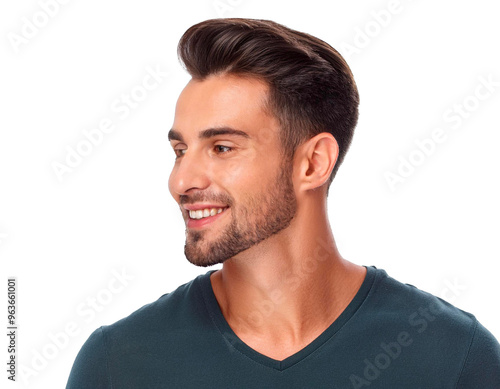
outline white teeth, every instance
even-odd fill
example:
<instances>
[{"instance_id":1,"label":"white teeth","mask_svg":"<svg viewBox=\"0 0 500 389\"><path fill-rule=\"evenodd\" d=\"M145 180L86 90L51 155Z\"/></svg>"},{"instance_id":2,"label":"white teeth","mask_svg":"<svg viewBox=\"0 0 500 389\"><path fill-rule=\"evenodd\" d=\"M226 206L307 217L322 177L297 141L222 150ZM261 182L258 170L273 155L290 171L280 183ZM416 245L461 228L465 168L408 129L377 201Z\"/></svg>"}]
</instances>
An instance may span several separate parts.
<instances>
[{"instance_id":1,"label":"white teeth","mask_svg":"<svg viewBox=\"0 0 500 389\"><path fill-rule=\"evenodd\" d=\"M224 208L214 208L210 209L206 209L193 211L194 210L190 210L189 213L190 218L195 219L201 219L206 217L213 216L222 212Z\"/></svg>"}]
</instances>

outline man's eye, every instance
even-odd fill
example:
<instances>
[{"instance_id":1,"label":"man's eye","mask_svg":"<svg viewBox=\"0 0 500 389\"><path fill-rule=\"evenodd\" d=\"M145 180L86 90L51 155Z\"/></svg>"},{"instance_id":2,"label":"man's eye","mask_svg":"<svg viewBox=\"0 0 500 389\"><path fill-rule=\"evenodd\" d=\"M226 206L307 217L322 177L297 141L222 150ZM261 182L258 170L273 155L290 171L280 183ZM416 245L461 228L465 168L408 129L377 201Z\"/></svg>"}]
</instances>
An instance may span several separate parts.
<instances>
[{"instance_id":1,"label":"man's eye","mask_svg":"<svg viewBox=\"0 0 500 389\"><path fill-rule=\"evenodd\" d=\"M176 158L174 159L178 159L181 156L184 154L179 155L178 152L181 152L186 150L184 149L174 149L174 154L175 152Z\"/></svg>"},{"instance_id":2,"label":"man's eye","mask_svg":"<svg viewBox=\"0 0 500 389\"><path fill-rule=\"evenodd\" d=\"M222 145L215 145L214 148L220 154L227 154L233 151L233 148L228 146ZM178 159L178 158L183 156L186 149L174 149L174 154L175 152L176 158L174 159ZM227 149L227 151L223 151L225 149Z\"/></svg>"},{"instance_id":3,"label":"man's eye","mask_svg":"<svg viewBox=\"0 0 500 389\"><path fill-rule=\"evenodd\" d=\"M230 150L224 153L225 154L230 153L232 150L232 148L228 146L221 145L218 145L214 146L215 149L220 148L228 149Z\"/></svg>"}]
</instances>

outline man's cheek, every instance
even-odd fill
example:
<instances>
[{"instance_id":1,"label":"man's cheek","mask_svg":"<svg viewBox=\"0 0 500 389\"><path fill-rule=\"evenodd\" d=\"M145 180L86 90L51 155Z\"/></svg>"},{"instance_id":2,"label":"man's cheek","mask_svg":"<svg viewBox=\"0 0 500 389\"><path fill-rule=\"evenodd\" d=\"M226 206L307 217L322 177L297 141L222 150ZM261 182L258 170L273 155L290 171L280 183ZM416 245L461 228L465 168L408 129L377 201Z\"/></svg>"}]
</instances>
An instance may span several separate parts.
<instances>
[{"instance_id":1,"label":"man's cheek","mask_svg":"<svg viewBox=\"0 0 500 389\"><path fill-rule=\"evenodd\" d=\"M218 174L226 185L239 185L243 182L251 181L255 175L255 174L258 169L258 165L256 165L256 160L250 151L236 150L237 156L230 157L220 163L219 171Z\"/></svg>"}]
</instances>

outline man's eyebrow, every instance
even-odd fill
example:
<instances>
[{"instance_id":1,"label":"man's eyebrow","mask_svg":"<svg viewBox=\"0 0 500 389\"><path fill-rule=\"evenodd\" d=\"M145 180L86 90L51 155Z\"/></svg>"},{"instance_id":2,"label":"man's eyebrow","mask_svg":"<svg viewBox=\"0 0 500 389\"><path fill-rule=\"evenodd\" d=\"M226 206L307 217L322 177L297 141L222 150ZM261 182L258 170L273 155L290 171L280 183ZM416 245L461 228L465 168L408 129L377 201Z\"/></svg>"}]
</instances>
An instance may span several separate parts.
<instances>
[{"instance_id":1,"label":"man's eyebrow","mask_svg":"<svg viewBox=\"0 0 500 389\"><path fill-rule=\"evenodd\" d=\"M246 138L251 138L246 132L229 127L219 127L217 128L211 128L201 131L198 136L198 139L207 139L219 135L229 135L240 136ZM168 134L168 140L170 141L174 140L178 140L183 142L184 140L180 132L174 129L171 129Z\"/></svg>"}]
</instances>

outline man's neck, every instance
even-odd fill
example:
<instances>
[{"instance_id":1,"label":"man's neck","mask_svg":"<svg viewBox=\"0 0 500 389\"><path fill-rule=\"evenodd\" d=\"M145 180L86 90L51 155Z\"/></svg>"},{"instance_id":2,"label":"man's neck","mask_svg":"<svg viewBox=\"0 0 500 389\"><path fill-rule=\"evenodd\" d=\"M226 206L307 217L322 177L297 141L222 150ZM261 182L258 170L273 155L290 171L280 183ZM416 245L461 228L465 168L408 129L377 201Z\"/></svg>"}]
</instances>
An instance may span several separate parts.
<instances>
[{"instance_id":1,"label":"man's neck","mask_svg":"<svg viewBox=\"0 0 500 389\"><path fill-rule=\"evenodd\" d=\"M265 355L281 360L306 346L329 327L351 302L363 282L366 272L366 268L351 263L341 257L338 251L325 213L320 212L316 215L298 213L294 223L288 228L224 263L223 268L211 274L211 284L222 313L228 323L238 337L251 347ZM306 222L314 219L314 224Z\"/></svg>"}]
</instances>

